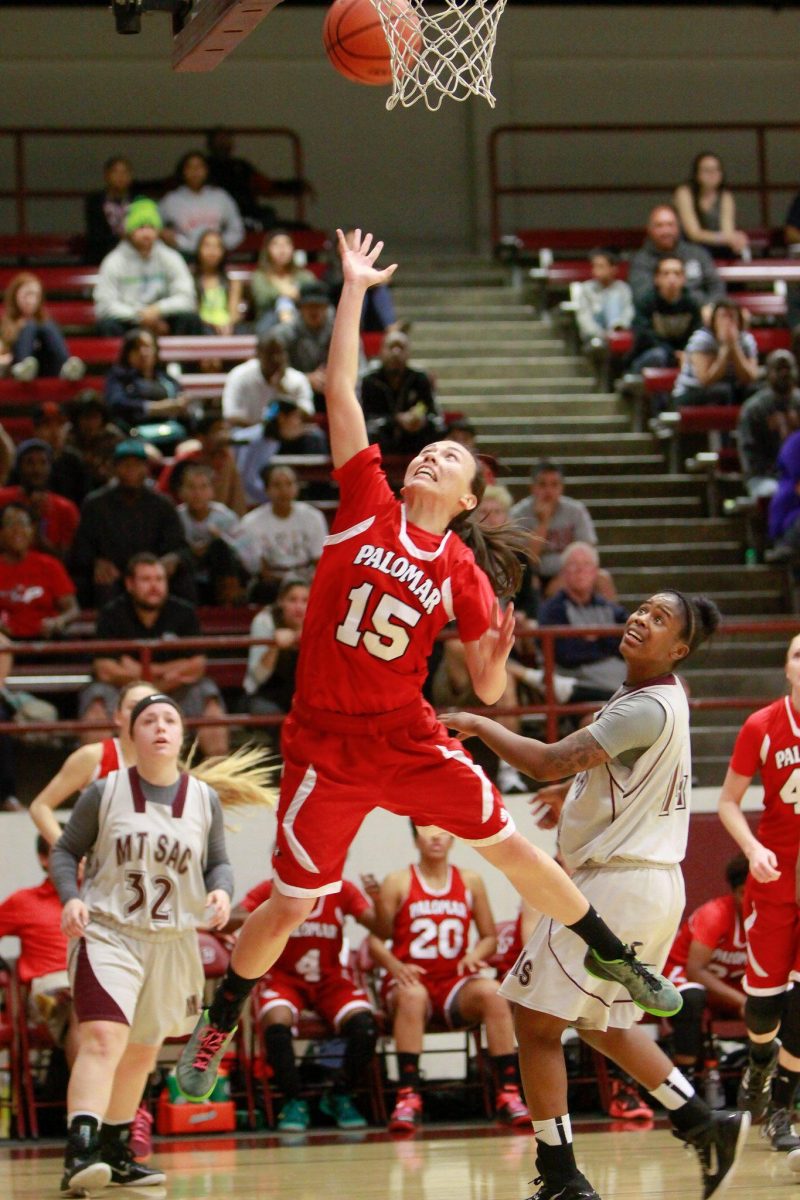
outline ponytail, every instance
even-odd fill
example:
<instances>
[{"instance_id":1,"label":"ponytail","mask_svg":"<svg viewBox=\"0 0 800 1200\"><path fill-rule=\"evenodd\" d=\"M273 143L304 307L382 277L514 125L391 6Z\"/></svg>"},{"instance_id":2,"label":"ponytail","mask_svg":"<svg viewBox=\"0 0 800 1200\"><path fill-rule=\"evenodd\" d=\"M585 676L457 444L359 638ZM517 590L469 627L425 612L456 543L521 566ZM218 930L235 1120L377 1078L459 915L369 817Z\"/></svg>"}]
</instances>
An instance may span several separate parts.
<instances>
[{"instance_id":1,"label":"ponytail","mask_svg":"<svg viewBox=\"0 0 800 1200\"><path fill-rule=\"evenodd\" d=\"M262 748L252 745L245 745L227 755L208 758L197 764L193 762L198 744L194 743L181 768L215 790L224 809L254 806L274 807L276 802L276 790L273 784L277 765L274 759Z\"/></svg>"},{"instance_id":2,"label":"ponytail","mask_svg":"<svg viewBox=\"0 0 800 1200\"><path fill-rule=\"evenodd\" d=\"M704 595L688 596L676 589L667 589L667 593L676 596L684 609L685 620L681 635L689 646L689 654L713 636L720 624L721 614L716 604L708 597Z\"/></svg>"},{"instance_id":3,"label":"ponytail","mask_svg":"<svg viewBox=\"0 0 800 1200\"><path fill-rule=\"evenodd\" d=\"M509 521L499 526L491 526L477 520L474 509L460 514L451 521L449 526L472 551L478 565L488 577L495 593L500 599L514 596L522 584L524 560L532 560L530 533ZM476 457L475 462L476 471L471 484L471 490L476 497L479 505L486 489L486 481L482 463Z\"/></svg>"}]
</instances>

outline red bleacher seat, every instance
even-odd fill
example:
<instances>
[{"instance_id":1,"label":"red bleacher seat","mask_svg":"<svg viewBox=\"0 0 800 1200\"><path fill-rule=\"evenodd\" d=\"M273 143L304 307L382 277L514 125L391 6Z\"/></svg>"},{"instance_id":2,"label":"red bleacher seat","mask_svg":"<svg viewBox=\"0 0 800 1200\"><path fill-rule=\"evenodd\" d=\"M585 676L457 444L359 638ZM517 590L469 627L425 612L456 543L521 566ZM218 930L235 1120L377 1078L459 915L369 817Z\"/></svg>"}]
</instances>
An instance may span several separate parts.
<instances>
[{"instance_id":1,"label":"red bleacher seat","mask_svg":"<svg viewBox=\"0 0 800 1200\"><path fill-rule=\"evenodd\" d=\"M688 433L711 432L728 432L736 428L739 412L739 406L707 405L709 406L688 406L679 408L680 420L680 431Z\"/></svg>"},{"instance_id":2,"label":"red bleacher seat","mask_svg":"<svg viewBox=\"0 0 800 1200\"><path fill-rule=\"evenodd\" d=\"M0 259L13 260L20 263L27 263L31 260L42 260L46 262L61 259L81 259L85 251L85 239L82 235L55 233L38 233L34 234L0 234Z\"/></svg>"},{"instance_id":3,"label":"red bleacher seat","mask_svg":"<svg viewBox=\"0 0 800 1200\"><path fill-rule=\"evenodd\" d=\"M751 330L759 351L759 355L763 357L777 349L791 349L792 340L791 331L784 327L758 327Z\"/></svg>"},{"instance_id":4,"label":"red bleacher seat","mask_svg":"<svg viewBox=\"0 0 800 1200\"><path fill-rule=\"evenodd\" d=\"M676 368L645 368L642 373L645 391L649 394L671 392L673 388L679 372Z\"/></svg>"},{"instance_id":5,"label":"red bleacher seat","mask_svg":"<svg viewBox=\"0 0 800 1200\"><path fill-rule=\"evenodd\" d=\"M633 333L629 330L616 330L610 332L608 336L608 345L609 353L616 357L622 357L628 354L631 350L633 346Z\"/></svg>"}]
</instances>

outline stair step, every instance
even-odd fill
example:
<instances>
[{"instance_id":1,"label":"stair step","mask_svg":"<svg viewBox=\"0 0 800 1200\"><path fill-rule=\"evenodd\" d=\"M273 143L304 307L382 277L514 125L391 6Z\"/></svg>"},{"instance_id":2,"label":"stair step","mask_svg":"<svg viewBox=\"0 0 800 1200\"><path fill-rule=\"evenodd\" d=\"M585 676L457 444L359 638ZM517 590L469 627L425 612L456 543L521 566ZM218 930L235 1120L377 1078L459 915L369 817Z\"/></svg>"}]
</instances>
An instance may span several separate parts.
<instances>
[{"instance_id":1,"label":"stair step","mask_svg":"<svg viewBox=\"0 0 800 1200\"><path fill-rule=\"evenodd\" d=\"M761 668L754 664L747 672L729 670L725 668L710 668L689 676L692 697L738 696L748 697L770 696L774 698L781 695L785 682L781 668Z\"/></svg>"},{"instance_id":2,"label":"stair step","mask_svg":"<svg viewBox=\"0 0 800 1200\"><path fill-rule=\"evenodd\" d=\"M682 543L671 543L652 545L643 543L624 546L600 544L603 566L610 570L616 580L618 571L635 567L663 566L665 570L673 570L676 566L696 567L708 564L731 566L741 558L742 548L738 542L719 542L707 541L688 544Z\"/></svg>"},{"instance_id":3,"label":"stair step","mask_svg":"<svg viewBox=\"0 0 800 1200\"><path fill-rule=\"evenodd\" d=\"M679 563L661 567L657 565L621 565L613 574L619 591L631 592L648 589L652 591L673 586L687 592L707 592L714 597L723 592L753 593L773 588L778 589L782 581L779 573L768 567L751 567L746 569L740 564L707 564L701 567L694 565Z\"/></svg>"},{"instance_id":4,"label":"stair step","mask_svg":"<svg viewBox=\"0 0 800 1200\"><path fill-rule=\"evenodd\" d=\"M466 338L470 332L464 330L462 322L450 319L427 319L422 323L414 326L411 332L412 349L415 353L419 346L439 345L448 346L453 339ZM555 337L550 322L533 319L509 319L499 318L491 321L491 334L500 340L522 341L539 337L550 338ZM558 339L560 346L564 346L563 339Z\"/></svg>"},{"instance_id":5,"label":"stair step","mask_svg":"<svg viewBox=\"0 0 800 1200\"><path fill-rule=\"evenodd\" d=\"M596 393L594 380L590 377L564 376L549 376L545 378L490 377L479 379L456 376L450 379L439 378L437 382L437 395L441 398L456 394L466 397L473 396L479 403L496 396L495 403L500 406L506 402L512 403L515 398L524 399L542 394L549 396L556 392L562 409L570 404L579 395L591 394L591 398L605 399L604 395Z\"/></svg>"},{"instance_id":6,"label":"stair step","mask_svg":"<svg viewBox=\"0 0 800 1200\"><path fill-rule=\"evenodd\" d=\"M582 460L603 454L605 462L627 463L639 460L643 466L647 464L663 468L663 457L646 453L652 448L652 437L648 434L626 432L598 433L584 432L583 422L578 422L580 430L571 430L569 445L572 451L580 450ZM569 458L564 457L565 433L553 428L552 422L548 425L543 423L538 432L527 424L527 431L523 433L510 431L499 434L481 434L480 448L488 453L502 455L506 464L512 468L531 460L519 458L520 450L532 450L536 457L557 458L566 471Z\"/></svg>"},{"instance_id":7,"label":"stair step","mask_svg":"<svg viewBox=\"0 0 800 1200\"><path fill-rule=\"evenodd\" d=\"M737 528L737 523L726 518L709 518L687 521L681 519L673 520L667 515L660 530L665 537L668 533L671 541L679 539L685 544L697 542L703 543L730 538ZM600 548L633 545L647 545L653 535L652 521L638 519L622 520L594 520ZM592 506L594 516L594 502Z\"/></svg>"},{"instance_id":8,"label":"stair step","mask_svg":"<svg viewBox=\"0 0 800 1200\"><path fill-rule=\"evenodd\" d=\"M537 411L536 415L529 414L524 417L508 417L474 416L470 411L469 418L475 429L480 449L494 453L491 442L516 436L516 432L522 424L529 431L525 441L529 442L532 434L539 441L548 434L575 439L592 435L614 436L618 438L629 433L629 423L623 415L606 415L590 413L568 417L551 412L542 413ZM453 402L454 410L460 406Z\"/></svg>"},{"instance_id":9,"label":"stair step","mask_svg":"<svg viewBox=\"0 0 800 1200\"><path fill-rule=\"evenodd\" d=\"M509 391L517 391L516 380L523 382L532 375L537 375L541 378L588 376L589 370L587 365L574 358L555 354L551 355L508 357L484 357L468 363L468 377L474 380L504 378ZM420 358L416 361L421 368L434 373L439 381L465 378L466 360L455 357L429 357L424 359Z\"/></svg>"},{"instance_id":10,"label":"stair step","mask_svg":"<svg viewBox=\"0 0 800 1200\"><path fill-rule=\"evenodd\" d=\"M397 307L405 312L417 306L432 307L447 311L453 308L481 308L485 305L497 309L521 307L519 293L504 284L485 286L481 285L462 287L454 285L446 286L398 286L392 289Z\"/></svg>"},{"instance_id":11,"label":"stair step","mask_svg":"<svg viewBox=\"0 0 800 1200\"><path fill-rule=\"evenodd\" d=\"M648 490L653 489L661 494L660 480L668 485L671 480L679 480L683 489L687 480L703 488L703 481L693 477L663 475L664 462L662 456L642 454L617 455L561 453L557 457L567 479L567 492L572 493L577 487L590 488L592 495L607 491L607 486L613 486L616 476L628 476L640 473L643 480L647 480L642 486ZM530 467L542 457L552 455L554 446L564 448L563 440L543 438L530 438L530 455L520 456L509 454L504 457L504 463L512 476L522 476L529 481ZM571 451L580 450L580 442L570 446ZM604 471L610 472L610 477L604 477ZM645 473L652 472L652 477Z\"/></svg>"},{"instance_id":12,"label":"stair step","mask_svg":"<svg viewBox=\"0 0 800 1200\"><path fill-rule=\"evenodd\" d=\"M631 493L631 488L627 485L621 497L610 497L606 495L598 495L590 498L592 518L599 522L626 517L640 516L642 512L652 512L652 522L647 522L651 527L663 519L664 505L664 498L660 496L639 497ZM678 490L669 499L669 511L672 518L682 517L687 521L702 520L704 516L704 499L699 492L687 495ZM525 485L523 494L528 494L528 489ZM510 482L504 478L504 482L508 487ZM574 490L570 487L570 494Z\"/></svg>"},{"instance_id":13,"label":"stair step","mask_svg":"<svg viewBox=\"0 0 800 1200\"><path fill-rule=\"evenodd\" d=\"M448 321L479 323L483 326L490 326L495 319L527 322L533 325L541 324L536 311L532 306L522 303L518 299L501 303L489 302L479 306L450 304L446 305L434 304L429 300L409 304L404 297L397 296L397 317L411 322L414 327L430 321L442 320L444 312Z\"/></svg>"},{"instance_id":14,"label":"stair step","mask_svg":"<svg viewBox=\"0 0 800 1200\"><path fill-rule=\"evenodd\" d=\"M504 341L485 335L478 338L443 339L424 344L415 339L413 343L413 364L421 368L435 370L440 357L459 360L486 360L514 364L527 362L532 354L538 357L563 357L565 352L564 344L559 340L543 336L516 341Z\"/></svg>"},{"instance_id":15,"label":"stair step","mask_svg":"<svg viewBox=\"0 0 800 1200\"><path fill-rule=\"evenodd\" d=\"M707 584L702 589L717 602L726 617L756 618L760 616L777 615L785 613L786 607L783 597L773 590L751 591L727 590L722 591ZM645 595L654 594L658 587L676 586L681 590L685 590L680 583L675 581L671 572L664 572L660 583L655 587L644 587L635 591L621 594L619 600L621 604L629 607L640 602ZM758 694L758 689L753 689L754 694Z\"/></svg>"},{"instance_id":16,"label":"stair step","mask_svg":"<svg viewBox=\"0 0 800 1200\"><path fill-rule=\"evenodd\" d=\"M486 396L462 394L450 389L443 391L439 389L439 401L445 401L448 408L461 409L476 423L484 419L500 422L517 423L540 417L563 417L566 411L571 419L578 420L586 418L624 421L630 429L630 421L624 410L613 398L602 395L589 395L569 396L566 401L563 395L542 394L505 396L501 401Z\"/></svg>"}]
</instances>

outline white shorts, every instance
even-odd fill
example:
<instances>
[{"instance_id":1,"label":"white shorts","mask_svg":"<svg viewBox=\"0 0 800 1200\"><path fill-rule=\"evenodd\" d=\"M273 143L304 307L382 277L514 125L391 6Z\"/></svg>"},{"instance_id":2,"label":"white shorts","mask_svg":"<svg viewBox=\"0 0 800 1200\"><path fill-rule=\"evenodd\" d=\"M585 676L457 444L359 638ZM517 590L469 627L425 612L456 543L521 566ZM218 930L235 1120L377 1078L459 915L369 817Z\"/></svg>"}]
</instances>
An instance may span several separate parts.
<instances>
[{"instance_id":1,"label":"white shorts","mask_svg":"<svg viewBox=\"0 0 800 1200\"><path fill-rule=\"evenodd\" d=\"M91 919L84 937L69 941L68 965L75 1012L79 1022L108 1021L130 1025L130 1042L155 1047L166 1038L184 1036L191 1032L202 1009L204 978L196 930L189 930L179 936L158 940L133 937L112 926Z\"/></svg>"},{"instance_id":2,"label":"white shorts","mask_svg":"<svg viewBox=\"0 0 800 1200\"><path fill-rule=\"evenodd\" d=\"M629 1028L644 1015L621 985L598 980L588 974L582 964L587 948L581 939L553 919L542 918L499 990L511 1002L560 1018L579 1029ZM641 943L636 952L641 960L659 970L664 966L685 906L684 882L680 867L665 868L631 867L579 868L572 880L613 931L626 943Z\"/></svg>"}]
</instances>

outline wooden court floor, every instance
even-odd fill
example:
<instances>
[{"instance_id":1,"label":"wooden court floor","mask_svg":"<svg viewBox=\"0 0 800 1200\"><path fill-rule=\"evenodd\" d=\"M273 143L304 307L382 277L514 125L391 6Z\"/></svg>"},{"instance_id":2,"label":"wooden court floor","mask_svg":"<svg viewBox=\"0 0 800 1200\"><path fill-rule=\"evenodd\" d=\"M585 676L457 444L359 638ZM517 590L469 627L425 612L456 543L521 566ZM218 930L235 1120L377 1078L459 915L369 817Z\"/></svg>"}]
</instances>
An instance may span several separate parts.
<instances>
[{"instance_id":1,"label":"wooden court floor","mask_svg":"<svg viewBox=\"0 0 800 1200\"><path fill-rule=\"evenodd\" d=\"M168 1173L166 1188L108 1189L104 1196L143 1200L299 1200L523 1200L533 1193L532 1139L527 1135L471 1129L468 1137L451 1130L431 1130L410 1140L394 1140L373 1132L360 1141L340 1134L289 1146L270 1137L159 1144L153 1161ZM584 1132L577 1130L579 1163L604 1200L700 1200L702 1193L696 1159L665 1130ZM45 1200L59 1196L60 1148L51 1144L0 1151L0 1200ZM800 1175L790 1174L784 1157L767 1148L757 1131L752 1131L736 1178L726 1195L737 1200L800 1200Z\"/></svg>"}]
</instances>

